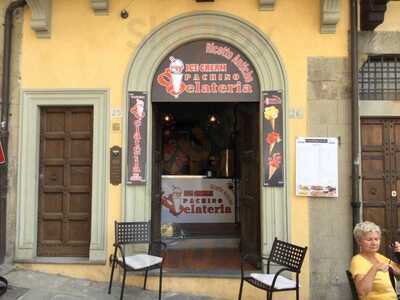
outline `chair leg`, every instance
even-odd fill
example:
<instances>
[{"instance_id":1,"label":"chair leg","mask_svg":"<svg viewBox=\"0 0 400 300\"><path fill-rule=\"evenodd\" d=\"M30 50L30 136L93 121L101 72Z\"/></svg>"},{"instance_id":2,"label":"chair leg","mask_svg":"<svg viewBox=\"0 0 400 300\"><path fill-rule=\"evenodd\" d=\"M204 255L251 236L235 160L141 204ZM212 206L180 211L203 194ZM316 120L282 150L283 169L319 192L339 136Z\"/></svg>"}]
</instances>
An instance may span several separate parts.
<instances>
[{"instance_id":1,"label":"chair leg","mask_svg":"<svg viewBox=\"0 0 400 300\"><path fill-rule=\"evenodd\" d=\"M296 300L299 300L299 289L296 289Z\"/></svg>"},{"instance_id":2,"label":"chair leg","mask_svg":"<svg viewBox=\"0 0 400 300\"><path fill-rule=\"evenodd\" d=\"M115 260L113 260L111 273L110 278L109 286L108 290L108 294L112 293L111 292L113 277L115 265Z\"/></svg>"},{"instance_id":3,"label":"chair leg","mask_svg":"<svg viewBox=\"0 0 400 300\"><path fill-rule=\"evenodd\" d=\"M120 300L123 300L123 297L125 285L126 273L126 269L124 269L123 276L122 284L121 289L121 291Z\"/></svg>"},{"instance_id":4,"label":"chair leg","mask_svg":"<svg viewBox=\"0 0 400 300\"><path fill-rule=\"evenodd\" d=\"M162 288L162 275L163 277L162 270L162 265L160 266L160 270L159 285L159 300L161 300Z\"/></svg>"},{"instance_id":5,"label":"chair leg","mask_svg":"<svg viewBox=\"0 0 400 300\"><path fill-rule=\"evenodd\" d=\"M241 280L239 292L238 300L241 300L243 285L243 278L241 278Z\"/></svg>"},{"instance_id":6,"label":"chair leg","mask_svg":"<svg viewBox=\"0 0 400 300\"><path fill-rule=\"evenodd\" d=\"M147 269L145 272L145 276L143 289L146 290L147 281L148 271Z\"/></svg>"}]
</instances>

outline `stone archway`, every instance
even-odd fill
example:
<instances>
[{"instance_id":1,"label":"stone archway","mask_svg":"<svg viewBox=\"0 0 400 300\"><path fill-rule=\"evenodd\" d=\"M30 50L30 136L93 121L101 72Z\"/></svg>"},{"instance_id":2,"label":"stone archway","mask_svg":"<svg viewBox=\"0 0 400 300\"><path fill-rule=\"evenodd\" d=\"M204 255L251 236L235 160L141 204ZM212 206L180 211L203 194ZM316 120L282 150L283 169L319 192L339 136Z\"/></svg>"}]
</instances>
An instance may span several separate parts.
<instances>
[{"instance_id":1,"label":"stone archway","mask_svg":"<svg viewBox=\"0 0 400 300\"><path fill-rule=\"evenodd\" d=\"M261 91L268 90L283 90L284 112L287 110L286 100L287 90L287 83L284 68L277 52L267 37L259 30L247 22L237 17L228 14L216 12L196 12L176 17L161 25L148 35L138 47L129 66L125 84L125 96L130 91L140 91L147 92L151 100L151 83L156 70L161 61L168 53L181 44L198 39L216 39L233 45L242 51L252 63L259 77ZM283 188L261 188L261 229L262 253L267 253L272 245L273 238L276 236L283 239L288 239L289 233L289 211L288 188L286 184ZM125 186L124 201L124 216L126 220L138 220L144 218L150 219L151 195L150 164L147 164L147 184L143 186ZM147 157L151 158L151 142L147 150ZM150 128L148 134L148 141L151 141L151 132ZM287 135L286 117L285 119L285 137ZM284 145L286 156L288 152L286 145ZM284 173L288 174L287 165ZM148 121L151 122L151 114ZM135 201L131 201L134 197Z\"/></svg>"}]
</instances>

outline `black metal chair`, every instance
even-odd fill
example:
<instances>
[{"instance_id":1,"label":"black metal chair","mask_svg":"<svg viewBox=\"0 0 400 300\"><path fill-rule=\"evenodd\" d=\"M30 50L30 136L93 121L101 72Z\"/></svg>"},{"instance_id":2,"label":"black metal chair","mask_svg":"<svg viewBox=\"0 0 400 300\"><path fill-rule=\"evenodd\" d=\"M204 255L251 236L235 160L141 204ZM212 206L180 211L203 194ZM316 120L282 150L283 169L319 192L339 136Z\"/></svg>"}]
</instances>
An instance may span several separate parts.
<instances>
[{"instance_id":1,"label":"black metal chair","mask_svg":"<svg viewBox=\"0 0 400 300\"><path fill-rule=\"evenodd\" d=\"M0 276L0 296L1 296L6 293L8 286L8 282L5 277Z\"/></svg>"},{"instance_id":2,"label":"black metal chair","mask_svg":"<svg viewBox=\"0 0 400 300\"><path fill-rule=\"evenodd\" d=\"M271 252L269 257L265 257L249 254L243 256L241 262L241 280L238 300L241 300L244 280L245 281L258 288L265 290L267 293L267 300L272 300L273 292L296 290L296 299L299 300L299 276L306 253L308 247L302 247L286 242L279 240L275 237L272 247ZM252 273L247 270L247 266L256 264L257 266L261 266L266 260L267 264L267 273ZM296 278L293 280L280 275L284 272L294 273ZM270 273L271 268L271 264L277 265L278 269L275 273Z\"/></svg>"},{"instance_id":3,"label":"black metal chair","mask_svg":"<svg viewBox=\"0 0 400 300\"><path fill-rule=\"evenodd\" d=\"M145 271L144 287L142 288L146 289L148 271L155 269L160 269L159 278L159 300L161 300L162 286L162 269L165 251L166 249L166 244L160 241L152 241L150 235L150 222L119 222L115 221L115 233L114 254L110 256L110 262L112 266L108 292L110 295L113 280L114 270L118 264L123 270L123 275L120 300L122 300L125 286L126 273L130 271ZM148 253L135 254L130 256L125 256L125 245L132 244L143 244L145 243L149 244ZM152 255L156 250L162 255Z\"/></svg>"},{"instance_id":4,"label":"black metal chair","mask_svg":"<svg viewBox=\"0 0 400 300\"><path fill-rule=\"evenodd\" d=\"M354 280L352 274L349 270L346 270L346 274L349 282L350 288L352 295L353 300L359 300L359 299L356 288Z\"/></svg>"}]
</instances>

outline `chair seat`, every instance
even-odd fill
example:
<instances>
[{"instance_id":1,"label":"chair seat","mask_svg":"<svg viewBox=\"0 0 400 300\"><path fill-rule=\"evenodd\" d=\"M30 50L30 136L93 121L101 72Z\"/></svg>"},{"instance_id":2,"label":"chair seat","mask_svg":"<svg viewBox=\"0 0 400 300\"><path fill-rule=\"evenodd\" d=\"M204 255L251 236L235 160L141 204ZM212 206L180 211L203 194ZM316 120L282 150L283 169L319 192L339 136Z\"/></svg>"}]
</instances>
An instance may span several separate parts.
<instances>
[{"instance_id":1,"label":"chair seat","mask_svg":"<svg viewBox=\"0 0 400 300\"><path fill-rule=\"evenodd\" d=\"M154 256L147 254L135 254L137 255L127 256L125 257L125 261L126 265L133 269L139 270L140 269L147 268L161 263L163 259L162 257ZM119 258L119 261L122 262L122 258Z\"/></svg>"},{"instance_id":2,"label":"chair seat","mask_svg":"<svg viewBox=\"0 0 400 300\"><path fill-rule=\"evenodd\" d=\"M278 275L278 276L275 283L274 288L279 290L282 289L295 289L296 287L296 281L294 281L285 277ZM268 286L271 286L274 278L275 274L252 273L251 272L250 277Z\"/></svg>"}]
</instances>

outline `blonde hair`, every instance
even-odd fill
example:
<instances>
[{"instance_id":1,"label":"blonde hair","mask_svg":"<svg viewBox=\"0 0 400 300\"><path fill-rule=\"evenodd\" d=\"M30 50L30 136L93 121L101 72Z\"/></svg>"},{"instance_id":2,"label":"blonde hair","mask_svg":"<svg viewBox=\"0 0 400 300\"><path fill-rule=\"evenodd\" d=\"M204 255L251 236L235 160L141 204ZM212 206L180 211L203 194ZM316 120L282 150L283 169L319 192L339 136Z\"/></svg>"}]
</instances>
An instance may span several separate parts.
<instances>
[{"instance_id":1,"label":"blonde hair","mask_svg":"<svg viewBox=\"0 0 400 300\"><path fill-rule=\"evenodd\" d=\"M376 224L372 222L366 221L359 223L354 227L353 234L357 242L360 241L360 240L365 234L373 232L377 232L379 235L380 236L381 235L381 231L379 226Z\"/></svg>"}]
</instances>

